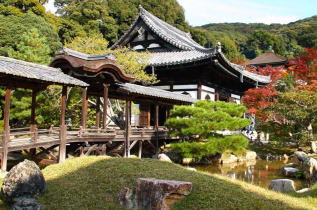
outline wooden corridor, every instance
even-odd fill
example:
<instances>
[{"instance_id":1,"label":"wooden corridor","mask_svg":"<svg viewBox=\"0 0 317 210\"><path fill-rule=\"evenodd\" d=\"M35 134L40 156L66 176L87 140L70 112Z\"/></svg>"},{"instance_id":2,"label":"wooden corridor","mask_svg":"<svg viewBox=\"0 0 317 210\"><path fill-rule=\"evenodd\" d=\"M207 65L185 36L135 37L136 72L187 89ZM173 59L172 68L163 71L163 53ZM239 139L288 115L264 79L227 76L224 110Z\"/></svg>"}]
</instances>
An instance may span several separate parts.
<instances>
[{"instance_id":1,"label":"wooden corridor","mask_svg":"<svg viewBox=\"0 0 317 210\"><path fill-rule=\"evenodd\" d=\"M105 144L111 142L119 142L118 146L124 146L124 150L122 156L126 157L130 155L130 150L135 146L139 146L139 159L142 155L142 144L145 140L149 144L156 150L158 147L158 141L161 141L171 139L168 134L168 130L164 127L160 127L156 129L150 128L130 128L129 137L128 139L126 135L126 131L118 128L96 129L83 129L81 126L78 130L66 131L66 141L62 142L62 133L60 128L52 126L50 129L35 129L35 131L30 131L30 128L11 129L9 133L10 139L7 144L7 152L18 151L25 151L31 149L40 148L42 151L38 154L47 153L48 155L50 149L60 146L62 147L74 143L81 143L92 144L92 146L86 147L90 152L95 150L97 145L92 143ZM103 148L104 156L108 152L112 152L110 148ZM1 143L0 152L2 153L4 149ZM0 137L4 137L3 132ZM118 154L114 155L118 157ZM64 152L66 152L65 148ZM66 158L66 154L64 154Z\"/></svg>"}]
</instances>

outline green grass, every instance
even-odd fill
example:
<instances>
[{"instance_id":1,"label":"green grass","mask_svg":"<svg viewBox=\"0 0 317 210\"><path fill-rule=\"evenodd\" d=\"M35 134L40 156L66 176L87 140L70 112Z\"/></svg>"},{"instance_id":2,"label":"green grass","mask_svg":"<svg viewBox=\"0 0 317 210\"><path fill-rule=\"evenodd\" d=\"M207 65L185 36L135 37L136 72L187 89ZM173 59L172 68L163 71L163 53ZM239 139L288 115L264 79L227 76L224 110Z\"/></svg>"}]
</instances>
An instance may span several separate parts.
<instances>
[{"instance_id":1,"label":"green grass","mask_svg":"<svg viewBox=\"0 0 317 210\"><path fill-rule=\"evenodd\" d=\"M130 159L98 157L90 156L92 157L77 158L69 160L64 163L49 166L42 171L47 182L47 192L37 199L41 205L41 209L124 209L118 205L116 199L117 194L125 187L133 188L136 184L136 179L142 177L147 178L151 177L159 179L165 179L181 181L188 181L193 183L193 189L190 195L174 206L174 209L312 209L317 208L317 200L316 192L312 194L299 196L292 194L287 195L270 191L266 189L228 178L218 175L210 175L202 173L189 171L182 167L172 163L162 162L150 159Z\"/></svg>"}]
</instances>

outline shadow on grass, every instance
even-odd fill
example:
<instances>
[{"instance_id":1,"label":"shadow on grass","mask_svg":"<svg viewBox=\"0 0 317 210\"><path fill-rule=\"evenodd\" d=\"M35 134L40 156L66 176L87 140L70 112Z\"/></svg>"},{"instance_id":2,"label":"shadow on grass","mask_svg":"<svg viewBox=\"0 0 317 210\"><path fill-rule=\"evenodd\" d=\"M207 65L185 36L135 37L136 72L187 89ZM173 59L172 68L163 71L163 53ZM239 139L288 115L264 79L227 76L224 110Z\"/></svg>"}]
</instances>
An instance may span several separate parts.
<instances>
[{"instance_id":1,"label":"shadow on grass","mask_svg":"<svg viewBox=\"0 0 317 210\"><path fill-rule=\"evenodd\" d=\"M192 193L179 203L174 206L175 209L281 209L309 209L313 208L311 202L307 203L302 199L295 198L291 196L273 192L262 188L237 181L233 181L228 178L210 175L189 171L177 165L149 159L124 159L120 158L106 159L98 157L90 157L86 158L77 158L58 165L53 165L43 170L44 175L47 180L48 191L37 200L41 203L41 209L124 209L118 205L116 199L117 194L125 187L131 188L135 187L137 178L152 178L193 182L193 188Z\"/></svg>"}]
</instances>

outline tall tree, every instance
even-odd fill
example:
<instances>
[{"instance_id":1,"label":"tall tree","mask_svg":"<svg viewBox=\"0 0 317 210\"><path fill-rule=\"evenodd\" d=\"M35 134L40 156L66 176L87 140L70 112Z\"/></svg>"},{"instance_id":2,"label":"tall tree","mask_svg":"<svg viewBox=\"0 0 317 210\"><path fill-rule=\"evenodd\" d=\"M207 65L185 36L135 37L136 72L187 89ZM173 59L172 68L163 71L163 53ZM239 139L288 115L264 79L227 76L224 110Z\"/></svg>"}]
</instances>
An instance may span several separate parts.
<instances>
[{"instance_id":1,"label":"tall tree","mask_svg":"<svg viewBox=\"0 0 317 210\"><path fill-rule=\"evenodd\" d=\"M171 136L178 136L188 140L188 142L175 144L171 147L176 151L181 153L184 157L192 157L201 158L207 155L213 155L217 152L222 153L228 150L235 152L242 152L248 144L248 140L242 136L236 135L228 137L225 137L219 133L219 131L228 130L235 130L240 129L250 124L250 120L241 118L246 109L244 106L233 103L228 103L220 101L214 102L207 100L202 100L195 103L194 106L175 106L165 124L170 130Z\"/></svg>"},{"instance_id":2,"label":"tall tree","mask_svg":"<svg viewBox=\"0 0 317 210\"><path fill-rule=\"evenodd\" d=\"M32 12L37 15L44 16L45 14L45 7L42 5L48 2L48 0L26 0L28 1L22 0L0 0L0 14L5 15L13 15L22 16L23 13Z\"/></svg>"},{"instance_id":3,"label":"tall tree","mask_svg":"<svg viewBox=\"0 0 317 210\"><path fill-rule=\"evenodd\" d=\"M54 56L58 48L61 44L58 35L52 26L44 20L44 18L37 16L33 14L27 13L20 17L16 16L0 16L0 55L4 56L8 56L7 51L11 48L16 49L17 45L21 42L22 38L21 34L29 32L31 28L36 28L40 38L46 37L46 43L50 49L50 56Z\"/></svg>"},{"instance_id":4,"label":"tall tree","mask_svg":"<svg viewBox=\"0 0 317 210\"><path fill-rule=\"evenodd\" d=\"M49 55L50 53L50 49L46 43L46 38L44 37L39 37L39 33L38 33L37 29L33 28L29 32L22 34L22 38L21 42L17 45L16 49L11 48L8 53L10 57L20 60L28 61L29 62L41 64L48 65L51 58Z\"/></svg>"}]
</instances>

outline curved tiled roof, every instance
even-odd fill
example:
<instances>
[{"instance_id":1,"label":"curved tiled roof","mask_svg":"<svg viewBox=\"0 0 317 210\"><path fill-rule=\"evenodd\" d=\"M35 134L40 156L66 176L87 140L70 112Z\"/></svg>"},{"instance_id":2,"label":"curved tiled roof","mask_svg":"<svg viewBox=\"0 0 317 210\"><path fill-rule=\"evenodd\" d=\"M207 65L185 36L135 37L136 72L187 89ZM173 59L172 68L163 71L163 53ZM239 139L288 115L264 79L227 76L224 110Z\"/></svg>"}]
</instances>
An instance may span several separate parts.
<instances>
[{"instance_id":1,"label":"curved tiled roof","mask_svg":"<svg viewBox=\"0 0 317 210\"><path fill-rule=\"evenodd\" d=\"M213 54L209 52L205 51L189 50L191 51L181 51L163 52L151 53L151 57L149 61L149 65L154 66L174 65L192 62L202 60L207 58L211 58Z\"/></svg>"},{"instance_id":2,"label":"curved tiled roof","mask_svg":"<svg viewBox=\"0 0 317 210\"><path fill-rule=\"evenodd\" d=\"M172 92L159 89L155 88L138 85L129 83L121 84L116 83L115 85L117 86L119 91L123 91L124 92L133 94L137 94L159 98L173 100L180 101L188 103L193 103L197 101L199 101L187 95Z\"/></svg>"},{"instance_id":3,"label":"curved tiled roof","mask_svg":"<svg viewBox=\"0 0 317 210\"><path fill-rule=\"evenodd\" d=\"M255 81L262 82L260 83L265 83L267 84L271 82L270 76L266 76L253 73L246 70L244 66L239 65L232 63L225 57L223 53L219 52L218 53L218 54L225 62L227 64L233 68L233 69L241 74L246 77Z\"/></svg>"},{"instance_id":4,"label":"curved tiled roof","mask_svg":"<svg viewBox=\"0 0 317 210\"><path fill-rule=\"evenodd\" d=\"M285 63L286 61L287 60L283 58L278 55L272 51L271 52L267 52L247 62L246 65L263 65L273 63Z\"/></svg>"},{"instance_id":5,"label":"curved tiled roof","mask_svg":"<svg viewBox=\"0 0 317 210\"><path fill-rule=\"evenodd\" d=\"M0 73L34 80L43 81L54 84L74 85L77 86L87 86L89 85L82 81L65 74L60 69L32 63L11 58L0 56Z\"/></svg>"},{"instance_id":6,"label":"curved tiled roof","mask_svg":"<svg viewBox=\"0 0 317 210\"><path fill-rule=\"evenodd\" d=\"M66 53L71 56L82 59L88 61L100 60L105 59L115 60L115 56L111 53L101 54L88 54L76 51L68 48L62 47L61 46L58 53L61 54Z\"/></svg>"},{"instance_id":7,"label":"curved tiled roof","mask_svg":"<svg viewBox=\"0 0 317 210\"><path fill-rule=\"evenodd\" d=\"M139 6L139 11L136 20L132 23L130 27L126 32L110 49L114 49L116 45L120 44L132 31L136 25L140 17L143 21L154 33L167 42L180 49L181 50L206 50L206 49L194 41L191 37L190 33L187 33L182 31L160 19L150 13L141 6Z\"/></svg>"}]
</instances>

